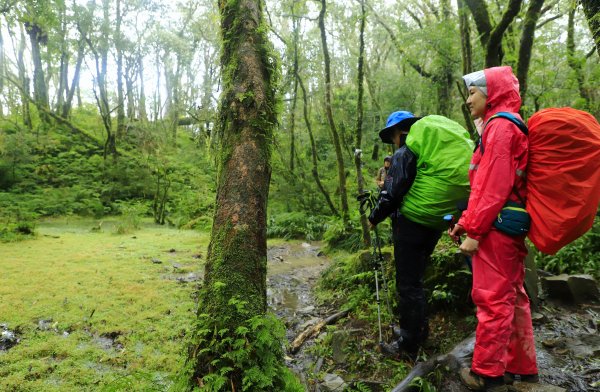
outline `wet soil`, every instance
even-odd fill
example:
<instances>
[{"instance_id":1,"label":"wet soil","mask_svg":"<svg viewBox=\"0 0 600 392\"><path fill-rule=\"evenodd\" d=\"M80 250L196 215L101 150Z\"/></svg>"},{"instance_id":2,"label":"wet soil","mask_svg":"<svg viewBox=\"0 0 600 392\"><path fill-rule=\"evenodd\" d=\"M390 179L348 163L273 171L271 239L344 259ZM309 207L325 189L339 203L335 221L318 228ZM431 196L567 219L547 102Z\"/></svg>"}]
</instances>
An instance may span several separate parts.
<instances>
[{"instance_id":1,"label":"wet soil","mask_svg":"<svg viewBox=\"0 0 600 392\"><path fill-rule=\"evenodd\" d=\"M319 244L299 243L287 243L282 245L275 246L268 248L268 274L267 278L268 290L267 295L269 308L285 323L287 330L286 336L289 342L305 329L316 323L320 319L335 311L317 306L314 294L314 288L321 274L331 261L321 253ZM300 378L308 388L307 373L313 369L318 360L306 350L314 343L308 340L304 347L295 355L286 357L286 363Z\"/></svg>"},{"instance_id":2,"label":"wet soil","mask_svg":"<svg viewBox=\"0 0 600 392\"><path fill-rule=\"evenodd\" d=\"M579 306L558 303L544 302L535 316L534 329L540 378L541 383L533 388L522 383L518 390L529 391L554 391L553 386L561 387L570 392L600 392L600 305L591 304ZM287 325L287 336L290 343L301 331L337 310L318 307L313 294L314 287L320 275L329 264L329 260L320 253L318 245L306 243L302 244L285 244L269 248L268 254L268 296L269 306ZM311 354L312 339L297 354L286 358L289 367L297 373L305 384L308 390L314 390L315 384L308 377L317 373L324 359ZM461 385L455 374L446 374L437 390L464 392L469 391ZM459 329L474 330L472 323ZM444 352L427 352L430 358ZM432 340L436 340L436 331L432 331ZM346 324L352 320L347 321L339 324ZM336 370L329 368L329 373Z\"/></svg>"}]
</instances>

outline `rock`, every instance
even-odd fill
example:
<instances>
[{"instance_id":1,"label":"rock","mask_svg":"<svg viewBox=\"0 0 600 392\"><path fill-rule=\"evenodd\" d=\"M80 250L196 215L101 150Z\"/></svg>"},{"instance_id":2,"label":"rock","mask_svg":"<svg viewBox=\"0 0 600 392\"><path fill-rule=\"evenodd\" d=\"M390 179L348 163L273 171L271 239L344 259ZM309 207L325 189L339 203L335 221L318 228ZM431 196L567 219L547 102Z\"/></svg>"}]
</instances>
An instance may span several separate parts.
<instances>
[{"instance_id":1,"label":"rock","mask_svg":"<svg viewBox=\"0 0 600 392\"><path fill-rule=\"evenodd\" d=\"M571 291L572 296L575 302L579 304L591 301L600 301L600 294L597 283L591 275L571 275L568 280L569 287Z\"/></svg>"},{"instance_id":2,"label":"rock","mask_svg":"<svg viewBox=\"0 0 600 392\"><path fill-rule=\"evenodd\" d=\"M600 336L595 334L585 334L574 338L567 339L565 343L567 348L572 352L574 356L581 358L590 358L588 357L596 358L600 356Z\"/></svg>"},{"instance_id":3,"label":"rock","mask_svg":"<svg viewBox=\"0 0 600 392\"><path fill-rule=\"evenodd\" d=\"M51 329L53 326L52 324L53 320L51 319L43 320L43 319L38 321L38 329L42 331L46 331Z\"/></svg>"},{"instance_id":4,"label":"rock","mask_svg":"<svg viewBox=\"0 0 600 392\"><path fill-rule=\"evenodd\" d=\"M542 278L542 285L547 294L550 298L562 300L571 302L573 299L569 285L568 281L569 277L567 274L562 274L557 276L545 277Z\"/></svg>"},{"instance_id":5,"label":"rock","mask_svg":"<svg viewBox=\"0 0 600 392\"><path fill-rule=\"evenodd\" d=\"M515 389L520 392L566 392L566 389L557 386L545 384L537 383L526 383L516 382L514 385Z\"/></svg>"},{"instance_id":6,"label":"rock","mask_svg":"<svg viewBox=\"0 0 600 392\"><path fill-rule=\"evenodd\" d=\"M326 374L323 379L321 385L324 391L334 392L335 391L344 391L347 387L347 385L341 377L335 374Z\"/></svg>"},{"instance_id":7,"label":"rock","mask_svg":"<svg viewBox=\"0 0 600 392\"><path fill-rule=\"evenodd\" d=\"M162 261L156 258L153 258L151 259L152 263L157 264L162 264Z\"/></svg>"},{"instance_id":8,"label":"rock","mask_svg":"<svg viewBox=\"0 0 600 392\"><path fill-rule=\"evenodd\" d=\"M345 364L347 356L346 350L348 342L350 336L347 331L340 330L333 333L331 344L332 350L332 358L336 364Z\"/></svg>"},{"instance_id":9,"label":"rock","mask_svg":"<svg viewBox=\"0 0 600 392\"><path fill-rule=\"evenodd\" d=\"M16 345L19 341L20 340L16 337L15 333L7 329L3 326L3 330L1 334L0 335L0 351L3 350L7 350Z\"/></svg>"},{"instance_id":10,"label":"rock","mask_svg":"<svg viewBox=\"0 0 600 392\"><path fill-rule=\"evenodd\" d=\"M591 301L600 301L600 292L597 284L591 275L573 275L561 274L560 276L542 277L542 285L550 298L552 298L569 302L574 302L579 304Z\"/></svg>"},{"instance_id":11,"label":"rock","mask_svg":"<svg viewBox=\"0 0 600 392\"><path fill-rule=\"evenodd\" d=\"M547 321L547 317L544 314L536 312L532 312L531 316L532 320L532 323L536 325L539 325Z\"/></svg>"}]
</instances>

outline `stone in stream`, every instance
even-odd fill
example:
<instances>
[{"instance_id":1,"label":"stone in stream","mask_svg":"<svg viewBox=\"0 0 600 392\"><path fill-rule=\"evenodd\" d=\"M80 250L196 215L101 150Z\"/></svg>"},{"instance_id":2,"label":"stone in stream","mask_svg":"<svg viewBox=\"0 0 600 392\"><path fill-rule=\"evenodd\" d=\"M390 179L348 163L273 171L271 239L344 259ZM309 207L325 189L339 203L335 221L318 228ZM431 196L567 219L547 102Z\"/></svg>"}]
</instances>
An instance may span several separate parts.
<instances>
[{"instance_id":1,"label":"stone in stream","mask_svg":"<svg viewBox=\"0 0 600 392\"><path fill-rule=\"evenodd\" d=\"M324 391L334 392L335 391L344 391L347 387L347 385L343 379L339 376L335 374L326 374L323 379L321 385Z\"/></svg>"}]
</instances>

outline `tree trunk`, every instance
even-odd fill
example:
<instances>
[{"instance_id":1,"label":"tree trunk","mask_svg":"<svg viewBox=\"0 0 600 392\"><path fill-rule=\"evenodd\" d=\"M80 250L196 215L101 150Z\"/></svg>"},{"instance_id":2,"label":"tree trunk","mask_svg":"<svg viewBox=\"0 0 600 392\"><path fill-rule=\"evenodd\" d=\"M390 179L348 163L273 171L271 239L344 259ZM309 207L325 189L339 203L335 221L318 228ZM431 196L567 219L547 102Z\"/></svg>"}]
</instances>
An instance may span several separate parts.
<instances>
[{"instance_id":1,"label":"tree trunk","mask_svg":"<svg viewBox=\"0 0 600 392\"><path fill-rule=\"evenodd\" d=\"M592 36L596 45L596 52L600 57L600 2L597 0L581 0L582 7L586 16Z\"/></svg>"},{"instance_id":2,"label":"tree trunk","mask_svg":"<svg viewBox=\"0 0 600 392\"><path fill-rule=\"evenodd\" d=\"M20 40L17 58L18 71L19 75L19 80L21 83L23 88L20 90L21 94L21 100L23 120L24 124L27 128L27 129L32 130L32 122L31 118L29 102L30 96L30 80L26 73L24 61L24 54L26 45L24 29L21 25L20 36Z\"/></svg>"},{"instance_id":3,"label":"tree trunk","mask_svg":"<svg viewBox=\"0 0 600 392\"><path fill-rule=\"evenodd\" d=\"M341 216L334 205L328 192L325 188L320 180L320 176L318 170L318 161L317 150L308 113L308 103L306 89L298 73L296 75L297 79L303 95L303 113L306 127L308 132L311 145L312 167L311 173L319 190L324 197L329 208L334 215Z\"/></svg>"},{"instance_id":4,"label":"tree trunk","mask_svg":"<svg viewBox=\"0 0 600 392\"><path fill-rule=\"evenodd\" d=\"M459 22L459 26L461 38L462 67L463 76L472 72L473 72L472 63L472 51L471 40L470 27L468 13L464 0L457 0L458 4Z\"/></svg>"},{"instance_id":5,"label":"tree trunk","mask_svg":"<svg viewBox=\"0 0 600 392\"><path fill-rule=\"evenodd\" d=\"M321 10L318 18L321 37L324 60L325 72L325 110L335 150L337 162L339 184L339 188L341 204L341 212L343 221L347 223L348 217L348 212L349 208L348 203L346 185L346 176L340 139L333 116L332 103L330 60L326 36L325 26L326 0L321 0Z\"/></svg>"},{"instance_id":6,"label":"tree trunk","mask_svg":"<svg viewBox=\"0 0 600 392\"><path fill-rule=\"evenodd\" d=\"M49 108L48 94L44 77L44 73L41 55L41 46L47 37L42 30L37 24L26 22L25 24L25 28L30 38L32 59L34 66L33 82L34 88L34 98L37 104L45 108ZM48 123L48 117L44 114L39 114L43 123Z\"/></svg>"},{"instance_id":7,"label":"tree trunk","mask_svg":"<svg viewBox=\"0 0 600 392\"><path fill-rule=\"evenodd\" d=\"M138 79L140 87L139 88L139 96L138 105L139 119L142 121L146 121L148 120L146 108L146 100L144 82L144 75L143 56L139 53L137 58L138 64Z\"/></svg>"},{"instance_id":8,"label":"tree trunk","mask_svg":"<svg viewBox=\"0 0 600 392\"><path fill-rule=\"evenodd\" d=\"M294 76L298 74L298 46L300 25L298 17L294 17L292 22L293 24L293 37L294 41L293 50L293 73L294 77L292 95L292 102L290 116L290 155L289 162L290 172L294 174L295 150L295 119L297 103L298 87L298 78ZM292 15L293 13L293 5L292 7Z\"/></svg>"},{"instance_id":9,"label":"tree trunk","mask_svg":"<svg viewBox=\"0 0 600 392\"><path fill-rule=\"evenodd\" d=\"M210 342L221 342L225 336L234 336L238 327L251 318L264 315L267 309L266 286L267 251L266 244L266 211L271 171L271 145L274 127L277 123L275 86L278 66L272 55L267 36L268 28L264 25L262 3L258 0L218 0L221 15L223 88L219 117L220 149L218 156L217 198L198 315L198 324L215 331L225 328L229 335L209 332L209 340L190 351L190 360L194 368L189 382L197 388L203 376L220 370L214 368L215 356L220 367L232 366L233 370L227 374L227 384L233 390L242 390L242 373L248 369L235 368L236 363L211 350ZM278 343L269 349L282 350ZM263 352L259 356L268 355L273 352ZM233 301L244 306L232 306ZM252 360L259 362L261 357Z\"/></svg>"},{"instance_id":10,"label":"tree trunk","mask_svg":"<svg viewBox=\"0 0 600 392\"><path fill-rule=\"evenodd\" d=\"M63 3L60 7L61 29L61 36L60 49L61 53L59 73L59 86L57 92L56 110L55 113L62 116L65 100L65 92L68 92L68 79L69 57L69 51L67 39L67 29L66 10Z\"/></svg>"},{"instance_id":11,"label":"tree trunk","mask_svg":"<svg viewBox=\"0 0 600 392\"><path fill-rule=\"evenodd\" d=\"M124 104L123 81L123 56L122 43L121 24L122 20L121 5L121 0L116 0L116 24L114 36L114 42L117 54L117 126L116 135L117 139L122 139L125 133L125 109Z\"/></svg>"},{"instance_id":12,"label":"tree trunk","mask_svg":"<svg viewBox=\"0 0 600 392\"><path fill-rule=\"evenodd\" d=\"M578 57L576 53L574 21L576 12L576 8L574 5L569 12L568 18L567 35L567 60L570 68L574 71L580 95L585 102L585 107L589 108L591 100L591 95L588 89L585 85L585 76L583 70L583 64L586 60Z\"/></svg>"},{"instance_id":13,"label":"tree trunk","mask_svg":"<svg viewBox=\"0 0 600 392\"><path fill-rule=\"evenodd\" d=\"M479 0L464 0L472 14L479 34L480 41L485 53L485 67L487 68L501 65L503 58L502 39L505 32L518 14L523 0L510 0L500 20L496 25L492 27L491 21L486 2Z\"/></svg>"},{"instance_id":14,"label":"tree trunk","mask_svg":"<svg viewBox=\"0 0 600 392\"><path fill-rule=\"evenodd\" d=\"M531 0L525 17L519 50L519 55L517 67L517 76L520 86L520 92L523 102L525 102L527 87L527 79L531 56L532 49L535 35L536 26L541 14L541 10L545 0Z\"/></svg>"},{"instance_id":15,"label":"tree trunk","mask_svg":"<svg viewBox=\"0 0 600 392\"><path fill-rule=\"evenodd\" d=\"M75 91L79 86L80 73L85 51L85 41L82 36L78 44L78 49L76 66L70 88L67 85L67 96L64 105L62 109L62 118L68 118L72 107L72 103Z\"/></svg>"},{"instance_id":16,"label":"tree trunk","mask_svg":"<svg viewBox=\"0 0 600 392\"><path fill-rule=\"evenodd\" d=\"M365 187L365 183L362 171L362 153L361 149L362 141L363 113L364 79L364 50L365 52L364 34L366 19L364 0L360 0L361 9L361 13L359 33L359 51L357 73L357 114L356 123L355 144L354 161L357 173L357 186L359 195L364 193ZM368 248L371 242L371 238L367 218L364 214L361 214L360 219L363 235L363 243L365 248Z\"/></svg>"}]
</instances>

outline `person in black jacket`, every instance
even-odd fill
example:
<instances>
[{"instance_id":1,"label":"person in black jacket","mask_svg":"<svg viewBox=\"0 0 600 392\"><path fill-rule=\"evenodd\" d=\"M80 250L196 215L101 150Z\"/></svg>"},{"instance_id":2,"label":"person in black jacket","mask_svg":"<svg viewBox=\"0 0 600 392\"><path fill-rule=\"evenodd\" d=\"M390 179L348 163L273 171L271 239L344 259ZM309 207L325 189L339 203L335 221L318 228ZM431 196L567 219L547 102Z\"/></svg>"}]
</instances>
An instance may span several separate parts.
<instances>
[{"instance_id":1,"label":"person in black jacket","mask_svg":"<svg viewBox=\"0 0 600 392\"><path fill-rule=\"evenodd\" d=\"M406 111L396 111L389 116L385 128L378 134L384 143L394 144L397 148L392 158L392 162L377 204L368 218L372 229L388 217L392 218L395 266L396 272L396 289L399 296L399 307L400 328L393 328L395 339L391 344L384 344L382 348L385 353L394 355L404 351L410 354L416 354L420 345L428 338L429 328L426 313L426 300L423 288L423 277L427 261L441 236L442 232L412 221L398 211L405 196L411 187L417 175L417 159L414 153L405 145L406 139L412 125L421 118Z\"/></svg>"}]
</instances>

